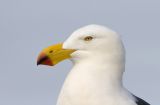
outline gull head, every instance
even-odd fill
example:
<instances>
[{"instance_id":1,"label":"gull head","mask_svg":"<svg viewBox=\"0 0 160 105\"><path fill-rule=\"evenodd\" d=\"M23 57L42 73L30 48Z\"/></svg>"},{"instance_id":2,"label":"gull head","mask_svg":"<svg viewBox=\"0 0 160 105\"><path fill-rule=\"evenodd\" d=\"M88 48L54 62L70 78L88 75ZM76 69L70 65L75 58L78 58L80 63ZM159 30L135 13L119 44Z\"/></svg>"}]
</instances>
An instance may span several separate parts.
<instances>
[{"instance_id":1,"label":"gull head","mask_svg":"<svg viewBox=\"0 0 160 105\"><path fill-rule=\"evenodd\" d=\"M124 50L122 42L119 35L114 31L104 26L96 25L88 25L74 31L67 40L62 43L50 46L42 50L43 51L39 54L37 62L38 66L40 64L52 66L66 59L73 59L73 61L79 61L82 59L89 59L93 58L100 59L106 58L107 59L124 59Z\"/></svg>"}]
</instances>

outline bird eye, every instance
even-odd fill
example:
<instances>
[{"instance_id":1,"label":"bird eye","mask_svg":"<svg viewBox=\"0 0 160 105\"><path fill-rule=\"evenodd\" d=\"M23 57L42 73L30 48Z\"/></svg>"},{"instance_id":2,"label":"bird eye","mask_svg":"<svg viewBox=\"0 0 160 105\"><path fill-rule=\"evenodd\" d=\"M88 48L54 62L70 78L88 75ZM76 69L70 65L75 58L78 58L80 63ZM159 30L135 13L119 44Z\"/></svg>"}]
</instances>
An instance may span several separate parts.
<instances>
[{"instance_id":1,"label":"bird eye","mask_svg":"<svg viewBox=\"0 0 160 105\"><path fill-rule=\"evenodd\" d=\"M94 38L92 36L88 36L84 38L84 41L90 41Z\"/></svg>"}]
</instances>

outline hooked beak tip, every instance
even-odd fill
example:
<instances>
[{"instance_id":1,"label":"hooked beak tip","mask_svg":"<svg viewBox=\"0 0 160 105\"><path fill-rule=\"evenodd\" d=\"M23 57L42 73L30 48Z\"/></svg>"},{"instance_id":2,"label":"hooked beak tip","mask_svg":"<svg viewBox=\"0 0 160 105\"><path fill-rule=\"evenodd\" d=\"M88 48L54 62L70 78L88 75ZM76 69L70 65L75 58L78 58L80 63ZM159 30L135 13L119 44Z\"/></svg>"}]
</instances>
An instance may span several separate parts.
<instances>
[{"instance_id":1,"label":"hooked beak tip","mask_svg":"<svg viewBox=\"0 0 160 105\"><path fill-rule=\"evenodd\" d=\"M43 53L39 55L37 62L37 66L40 65L44 65L53 66L53 64L51 60L48 56Z\"/></svg>"}]
</instances>

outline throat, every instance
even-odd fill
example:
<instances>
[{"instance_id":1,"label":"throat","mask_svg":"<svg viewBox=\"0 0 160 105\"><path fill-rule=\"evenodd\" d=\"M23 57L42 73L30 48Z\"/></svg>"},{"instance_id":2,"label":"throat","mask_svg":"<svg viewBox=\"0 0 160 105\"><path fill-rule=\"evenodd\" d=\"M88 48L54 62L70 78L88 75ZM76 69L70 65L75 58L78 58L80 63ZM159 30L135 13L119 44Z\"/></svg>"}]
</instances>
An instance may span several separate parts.
<instances>
[{"instance_id":1,"label":"throat","mask_svg":"<svg viewBox=\"0 0 160 105\"><path fill-rule=\"evenodd\" d=\"M124 88L123 87L122 82L122 78L124 67L124 63L122 62L109 61L109 62L102 60L93 59L87 60L89 59L84 59L83 61L75 62L73 67L69 74L68 75L64 83L59 99L58 103L59 103L63 102L60 100L66 100L65 103L69 101L69 105L108 105L106 104L113 105L118 105L116 104L121 102L120 101L119 97L124 96L125 92L126 93ZM116 97L117 101L115 101L115 99Z\"/></svg>"},{"instance_id":2,"label":"throat","mask_svg":"<svg viewBox=\"0 0 160 105\"><path fill-rule=\"evenodd\" d=\"M84 94L94 94L95 91L101 95L103 94L107 95L106 94L110 95L116 93L121 92L122 88L123 90L122 80L124 65L119 63L111 63L98 60L99 61L94 60L86 61L88 60L81 62L76 62L73 68L69 74L66 81L68 85L70 84L69 88L73 87L75 87L75 93L77 88L77 91L82 90L81 92L84 91Z\"/></svg>"}]
</instances>

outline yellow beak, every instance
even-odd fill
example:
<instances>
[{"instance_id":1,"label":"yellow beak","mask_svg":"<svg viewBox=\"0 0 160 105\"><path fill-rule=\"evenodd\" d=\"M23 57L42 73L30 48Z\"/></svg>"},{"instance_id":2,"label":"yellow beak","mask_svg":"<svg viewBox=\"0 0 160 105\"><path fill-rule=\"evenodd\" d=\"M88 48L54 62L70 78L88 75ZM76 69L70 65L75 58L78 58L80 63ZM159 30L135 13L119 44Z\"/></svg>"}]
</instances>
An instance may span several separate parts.
<instances>
[{"instance_id":1,"label":"yellow beak","mask_svg":"<svg viewBox=\"0 0 160 105\"><path fill-rule=\"evenodd\" d=\"M77 50L71 49L64 49L62 48L63 44L62 43L58 43L60 44L53 45L46 48L42 50L42 51L39 55L37 61L37 65L46 65L53 66L62 61L66 59L71 58L70 54L74 52L75 51Z\"/></svg>"}]
</instances>

